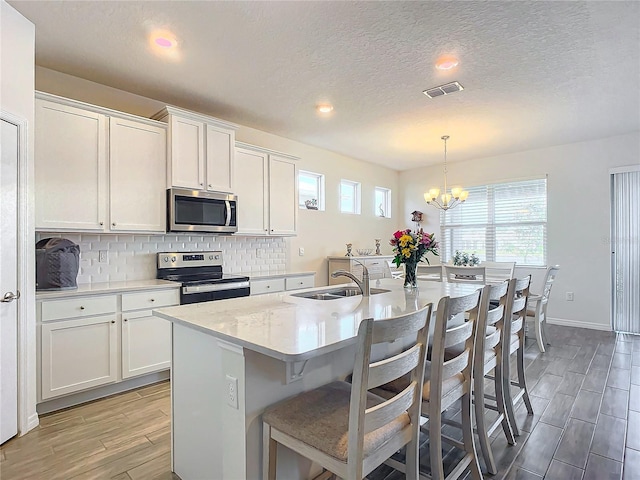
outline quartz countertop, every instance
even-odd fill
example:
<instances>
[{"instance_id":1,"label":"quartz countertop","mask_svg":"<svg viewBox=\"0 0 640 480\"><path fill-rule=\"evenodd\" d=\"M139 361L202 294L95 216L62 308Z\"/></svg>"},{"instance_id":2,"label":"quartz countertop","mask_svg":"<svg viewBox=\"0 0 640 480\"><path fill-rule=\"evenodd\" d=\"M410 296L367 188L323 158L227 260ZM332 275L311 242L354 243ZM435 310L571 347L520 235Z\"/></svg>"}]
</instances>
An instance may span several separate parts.
<instances>
[{"instance_id":1,"label":"quartz countertop","mask_svg":"<svg viewBox=\"0 0 640 480\"><path fill-rule=\"evenodd\" d=\"M273 278L280 278L298 276L314 275L317 273L314 271L308 271L296 272L285 271L276 273L270 272L260 272L245 274L253 280Z\"/></svg>"},{"instance_id":2,"label":"quartz countertop","mask_svg":"<svg viewBox=\"0 0 640 480\"><path fill-rule=\"evenodd\" d=\"M340 349L355 343L359 324L363 318L382 319L414 311L431 302L436 306L440 298L447 295L455 297L471 293L482 286L459 283L422 282L417 289L409 290L404 289L402 280L383 279L372 283L372 288L388 289L388 292L364 297L360 295L329 300L316 300L297 296L306 292L321 292L342 287L332 286L299 290L294 293L277 293L156 309L152 311L155 315L257 352L288 362L300 361Z\"/></svg>"},{"instance_id":3,"label":"quartz countertop","mask_svg":"<svg viewBox=\"0 0 640 480\"><path fill-rule=\"evenodd\" d=\"M362 259L391 258L395 257L395 254L386 254L378 255L374 254L368 255L359 255L355 254L350 256L344 255L336 255L326 257L330 260L336 260L357 259L361 260Z\"/></svg>"},{"instance_id":4,"label":"quartz countertop","mask_svg":"<svg viewBox=\"0 0 640 480\"><path fill-rule=\"evenodd\" d=\"M116 293L127 292L139 290L168 289L166 288L178 288L182 285L180 283L156 279L150 279L148 280L106 282L87 284L79 284L77 289L42 291L36 291L36 300L40 300L71 297L76 296L97 294Z\"/></svg>"}]
</instances>

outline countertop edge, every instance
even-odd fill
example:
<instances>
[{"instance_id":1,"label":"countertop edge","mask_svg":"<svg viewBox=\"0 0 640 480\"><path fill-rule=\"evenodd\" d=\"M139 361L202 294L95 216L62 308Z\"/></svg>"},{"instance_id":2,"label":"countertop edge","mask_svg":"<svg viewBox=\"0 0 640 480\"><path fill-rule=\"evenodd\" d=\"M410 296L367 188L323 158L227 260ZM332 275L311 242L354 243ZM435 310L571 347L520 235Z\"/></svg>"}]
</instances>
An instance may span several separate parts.
<instances>
[{"instance_id":1,"label":"countertop edge","mask_svg":"<svg viewBox=\"0 0 640 480\"><path fill-rule=\"evenodd\" d=\"M36 291L36 300L40 300L59 299L80 296L107 294L113 294L146 290L155 290L179 288L182 284L164 280L152 279L154 280L143 281L121 282L86 284L79 285L78 289L54 291ZM90 284L92 289L87 289Z\"/></svg>"},{"instance_id":2,"label":"countertop edge","mask_svg":"<svg viewBox=\"0 0 640 480\"><path fill-rule=\"evenodd\" d=\"M318 273L314 271L303 271L299 272L292 272L270 273L250 273L246 275L252 280L264 279L275 278L283 278L299 276L306 276L315 275Z\"/></svg>"}]
</instances>

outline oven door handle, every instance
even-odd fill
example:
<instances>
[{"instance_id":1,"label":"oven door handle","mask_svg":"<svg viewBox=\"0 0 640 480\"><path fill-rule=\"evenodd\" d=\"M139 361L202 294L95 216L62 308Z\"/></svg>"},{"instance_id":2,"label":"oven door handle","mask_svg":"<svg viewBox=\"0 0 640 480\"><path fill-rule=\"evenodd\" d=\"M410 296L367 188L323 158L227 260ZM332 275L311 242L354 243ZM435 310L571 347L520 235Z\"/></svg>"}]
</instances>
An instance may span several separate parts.
<instances>
[{"instance_id":1,"label":"oven door handle","mask_svg":"<svg viewBox=\"0 0 640 480\"><path fill-rule=\"evenodd\" d=\"M231 218L231 208L230 201L226 200L228 201L225 201L226 209L226 217L225 226L230 226Z\"/></svg>"},{"instance_id":2,"label":"oven door handle","mask_svg":"<svg viewBox=\"0 0 640 480\"><path fill-rule=\"evenodd\" d=\"M186 286L182 287L182 293L186 295L187 294L203 293L208 292L220 291L237 289L246 288L250 287L250 281L245 281L243 282L226 283L214 284L210 284L196 285Z\"/></svg>"}]
</instances>

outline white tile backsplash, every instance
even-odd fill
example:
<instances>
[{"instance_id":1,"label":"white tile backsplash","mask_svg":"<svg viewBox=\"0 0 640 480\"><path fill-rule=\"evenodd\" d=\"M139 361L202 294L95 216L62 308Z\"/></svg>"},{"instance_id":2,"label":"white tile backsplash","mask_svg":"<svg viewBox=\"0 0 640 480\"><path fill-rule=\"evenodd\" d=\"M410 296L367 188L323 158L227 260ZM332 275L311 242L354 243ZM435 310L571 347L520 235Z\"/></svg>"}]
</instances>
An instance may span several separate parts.
<instances>
[{"instance_id":1,"label":"white tile backsplash","mask_svg":"<svg viewBox=\"0 0 640 480\"><path fill-rule=\"evenodd\" d=\"M192 251L221 250L223 254L223 269L225 273L247 274L256 273L266 273L273 274L282 273L286 270L287 254L287 241L283 238L193 235L185 234L151 235L138 235L126 234L108 235L65 233L53 233L37 232L36 242L43 238L56 237L67 238L80 246L80 269L77 279L78 284L130 280L143 280L156 278L156 253L168 251ZM98 250L108 251L106 263L99 263Z\"/></svg>"}]
</instances>

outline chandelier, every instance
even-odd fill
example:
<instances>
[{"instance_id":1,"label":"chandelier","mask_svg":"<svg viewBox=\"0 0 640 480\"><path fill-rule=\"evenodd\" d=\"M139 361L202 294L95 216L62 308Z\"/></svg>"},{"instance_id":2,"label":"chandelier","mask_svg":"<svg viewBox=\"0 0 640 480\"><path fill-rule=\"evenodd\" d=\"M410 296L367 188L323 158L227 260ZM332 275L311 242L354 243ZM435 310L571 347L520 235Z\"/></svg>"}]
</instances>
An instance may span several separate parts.
<instances>
[{"instance_id":1,"label":"chandelier","mask_svg":"<svg viewBox=\"0 0 640 480\"><path fill-rule=\"evenodd\" d=\"M424 194L424 198L427 204L431 205L445 211L453 208L467 199L469 192L459 187L451 188L451 192L447 192L447 141L450 137L445 135L440 138L444 141L444 189L441 196L439 188L433 188Z\"/></svg>"}]
</instances>

